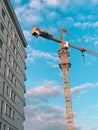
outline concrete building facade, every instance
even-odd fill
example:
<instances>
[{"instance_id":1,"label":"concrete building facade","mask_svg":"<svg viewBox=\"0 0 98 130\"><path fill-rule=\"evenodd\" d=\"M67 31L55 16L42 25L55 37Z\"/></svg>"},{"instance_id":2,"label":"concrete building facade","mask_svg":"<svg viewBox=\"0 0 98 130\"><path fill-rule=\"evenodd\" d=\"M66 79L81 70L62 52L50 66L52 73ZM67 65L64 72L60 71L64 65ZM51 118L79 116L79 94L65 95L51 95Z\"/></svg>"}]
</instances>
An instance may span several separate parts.
<instances>
[{"instance_id":1,"label":"concrete building facade","mask_svg":"<svg viewBox=\"0 0 98 130\"><path fill-rule=\"evenodd\" d=\"M0 0L0 130L22 130L24 129L23 124L24 119L25 121L24 110L25 103L24 96L25 91L26 93L24 82L26 79L25 74L24 72L26 68L25 61L26 56L25 49L25 48L27 45L26 41L20 26L18 22L17 18L11 5L10 0Z\"/></svg>"}]
</instances>

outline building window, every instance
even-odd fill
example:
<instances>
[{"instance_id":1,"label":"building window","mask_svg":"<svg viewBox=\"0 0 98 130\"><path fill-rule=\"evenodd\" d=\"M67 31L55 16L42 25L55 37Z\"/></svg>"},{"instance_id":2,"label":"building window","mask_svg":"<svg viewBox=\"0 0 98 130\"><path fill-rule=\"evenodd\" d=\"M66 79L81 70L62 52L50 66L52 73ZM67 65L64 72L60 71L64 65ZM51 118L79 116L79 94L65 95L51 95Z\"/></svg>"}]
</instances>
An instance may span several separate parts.
<instances>
[{"instance_id":1,"label":"building window","mask_svg":"<svg viewBox=\"0 0 98 130\"><path fill-rule=\"evenodd\" d=\"M6 111L5 111L8 116L9 116L10 110L10 108L8 104L6 104Z\"/></svg>"},{"instance_id":2,"label":"building window","mask_svg":"<svg viewBox=\"0 0 98 130\"><path fill-rule=\"evenodd\" d=\"M15 120L15 111L13 111L13 120Z\"/></svg>"},{"instance_id":3,"label":"building window","mask_svg":"<svg viewBox=\"0 0 98 130\"><path fill-rule=\"evenodd\" d=\"M5 54L5 58L7 61L7 48Z\"/></svg>"},{"instance_id":4,"label":"building window","mask_svg":"<svg viewBox=\"0 0 98 130\"><path fill-rule=\"evenodd\" d=\"M3 87L2 94L4 95L5 86L5 82L3 82Z\"/></svg>"},{"instance_id":5,"label":"building window","mask_svg":"<svg viewBox=\"0 0 98 130\"><path fill-rule=\"evenodd\" d=\"M2 15L5 20L5 12L3 8L2 10Z\"/></svg>"},{"instance_id":6,"label":"building window","mask_svg":"<svg viewBox=\"0 0 98 130\"><path fill-rule=\"evenodd\" d=\"M6 41L8 44L9 37L7 33Z\"/></svg>"},{"instance_id":7,"label":"building window","mask_svg":"<svg viewBox=\"0 0 98 130\"><path fill-rule=\"evenodd\" d=\"M0 130L3 130L1 128L2 124L0 121Z\"/></svg>"},{"instance_id":8,"label":"building window","mask_svg":"<svg viewBox=\"0 0 98 130\"><path fill-rule=\"evenodd\" d=\"M9 62L11 62L11 55L9 53Z\"/></svg>"},{"instance_id":9,"label":"building window","mask_svg":"<svg viewBox=\"0 0 98 130\"><path fill-rule=\"evenodd\" d=\"M18 52L16 50L16 57L18 60Z\"/></svg>"},{"instance_id":10,"label":"building window","mask_svg":"<svg viewBox=\"0 0 98 130\"><path fill-rule=\"evenodd\" d=\"M13 130L10 126L9 129L9 130Z\"/></svg>"},{"instance_id":11,"label":"building window","mask_svg":"<svg viewBox=\"0 0 98 130\"><path fill-rule=\"evenodd\" d=\"M9 28L10 22L8 20L8 30Z\"/></svg>"},{"instance_id":12,"label":"building window","mask_svg":"<svg viewBox=\"0 0 98 130\"><path fill-rule=\"evenodd\" d=\"M14 103L16 99L16 94L12 91L11 92L11 99Z\"/></svg>"},{"instance_id":13,"label":"building window","mask_svg":"<svg viewBox=\"0 0 98 130\"><path fill-rule=\"evenodd\" d=\"M14 75L12 73L12 84L14 81Z\"/></svg>"},{"instance_id":14,"label":"building window","mask_svg":"<svg viewBox=\"0 0 98 130\"><path fill-rule=\"evenodd\" d=\"M8 69L8 77L10 80L10 76L11 74L10 69Z\"/></svg>"},{"instance_id":15,"label":"building window","mask_svg":"<svg viewBox=\"0 0 98 130\"><path fill-rule=\"evenodd\" d=\"M6 76L6 64L4 67L4 76Z\"/></svg>"},{"instance_id":16,"label":"building window","mask_svg":"<svg viewBox=\"0 0 98 130\"><path fill-rule=\"evenodd\" d=\"M1 105L1 117L3 113L3 108L4 102L2 100Z\"/></svg>"},{"instance_id":17,"label":"building window","mask_svg":"<svg viewBox=\"0 0 98 130\"><path fill-rule=\"evenodd\" d=\"M3 42L0 38L0 48L2 48L3 44Z\"/></svg>"},{"instance_id":18,"label":"building window","mask_svg":"<svg viewBox=\"0 0 98 130\"><path fill-rule=\"evenodd\" d=\"M11 35L13 31L13 30L12 26L11 29Z\"/></svg>"},{"instance_id":19,"label":"building window","mask_svg":"<svg viewBox=\"0 0 98 130\"><path fill-rule=\"evenodd\" d=\"M0 56L0 67L2 67L2 60Z\"/></svg>"},{"instance_id":20,"label":"building window","mask_svg":"<svg viewBox=\"0 0 98 130\"><path fill-rule=\"evenodd\" d=\"M6 105L6 111L7 117L8 115L11 119L12 115L12 109L7 103Z\"/></svg>"},{"instance_id":21,"label":"building window","mask_svg":"<svg viewBox=\"0 0 98 130\"><path fill-rule=\"evenodd\" d=\"M0 23L0 28L3 33L4 31L4 27L2 23Z\"/></svg>"},{"instance_id":22,"label":"building window","mask_svg":"<svg viewBox=\"0 0 98 130\"><path fill-rule=\"evenodd\" d=\"M6 125L4 123L4 130L6 130Z\"/></svg>"},{"instance_id":23,"label":"building window","mask_svg":"<svg viewBox=\"0 0 98 130\"><path fill-rule=\"evenodd\" d=\"M12 108L10 106L10 111L9 116L12 117Z\"/></svg>"},{"instance_id":24,"label":"building window","mask_svg":"<svg viewBox=\"0 0 98 130\"><path fill-rule=\"evenodd\" d=\"M16 86L16 78L15 80L15 88Z\"/></svg>"},{"instance_id":25,"label":"building window","mask_svg":"<svg viewBox=\"0 0 98 130\"><path fill-rule=\"evenodd\" d=\"M9 96L9 86L7 86L6 94Z\"/></svg>"}]
</instances>

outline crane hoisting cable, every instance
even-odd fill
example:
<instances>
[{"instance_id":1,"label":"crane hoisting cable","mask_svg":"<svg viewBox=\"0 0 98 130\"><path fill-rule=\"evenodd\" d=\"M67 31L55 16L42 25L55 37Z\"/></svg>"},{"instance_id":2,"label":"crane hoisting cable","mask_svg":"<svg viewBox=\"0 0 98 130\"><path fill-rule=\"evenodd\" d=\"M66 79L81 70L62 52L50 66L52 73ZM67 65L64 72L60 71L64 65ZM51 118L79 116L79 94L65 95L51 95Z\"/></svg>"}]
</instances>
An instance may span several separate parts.
<instances>
[{"instance_id":1,"label":"crane hoisting cable","mask_svg":"<svg viewBox=\"0 0 98 130\"><path fill-rule=\"evenodd\" d=\"M62 71L62 75L64 84L64 94L66 109L66 122L67 130L74 130L74 118L72 110L72 104L71 95L70 88L69 73L69 69L71 66L71 64L69 62L69 51L68 51L70 47L78 50L82 52L82 56L84 57L84 52L86 52L96 56L98 56L98 53L94 52L83 47L80 47L70 43L66 41L64 41L64 32L68 33L69 34L70 34L69 31L63 28L61 28L61 38L59 39L56 38L52 35L47 32L42 30L38 27L33 27L32 30L32 36L33 34L36 38L40 36L41 37L52 40L53 41L60 43L60 50L58 51L58 55L60 60L60 64L59 65Z\"/></svg>"}]
</instances>

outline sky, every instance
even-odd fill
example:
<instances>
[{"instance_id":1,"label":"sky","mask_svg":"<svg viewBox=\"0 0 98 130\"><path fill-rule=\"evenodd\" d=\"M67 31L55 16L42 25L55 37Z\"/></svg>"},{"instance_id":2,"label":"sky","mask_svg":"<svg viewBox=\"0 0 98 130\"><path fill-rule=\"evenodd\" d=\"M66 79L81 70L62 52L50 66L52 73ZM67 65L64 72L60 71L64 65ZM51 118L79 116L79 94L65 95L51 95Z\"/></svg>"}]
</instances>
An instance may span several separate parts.
<instances>
[{"instance_id":1,"label":"sky","mask_svg":"<svg viewBox=\"0 0 98 130\"><path fill-rule=\"evenodd\" d=\"M26 90L25 99L26 103L25 110L25 115L26 119L24 123L24 130L66 130L66 126L65 121L66 121L65 112L65 105L63 91L63 81L61 71L59 67L58 51L60 48L59 44L53 41L41 38L42 37L36 38L30 34L33 26L37 26L53 35L55 37L59 39L61 33L59 28L63 27L70 31L70 35L64 33L64 40L76 45L82 47L98 52L98 0L11 0L14 9L28 44L26 49L27 55L26 63L27 67L26 73L27 81L25 82ZM98 130L98 57L85 52L84 61L80 51L76 49L69 48L70 58L70 62L72 65L69 72L70 84L72 100L72 105L74 117L74 122L75 130Z\"/></svg>"}]
</instances>

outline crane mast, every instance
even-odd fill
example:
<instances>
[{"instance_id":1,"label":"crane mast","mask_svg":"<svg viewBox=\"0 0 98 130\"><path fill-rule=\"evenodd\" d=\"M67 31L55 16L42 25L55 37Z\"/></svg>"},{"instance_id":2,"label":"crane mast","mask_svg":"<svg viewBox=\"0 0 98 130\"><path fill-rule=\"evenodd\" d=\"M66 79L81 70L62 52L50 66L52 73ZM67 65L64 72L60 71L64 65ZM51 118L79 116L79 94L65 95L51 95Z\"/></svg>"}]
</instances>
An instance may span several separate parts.
<instances>
[{"instance_id":1,"label":"crane mast","mask_svg":"<svg viewBox=\"0 0 98 130\"><path fill-rule=\"evenodd\" d=\"M66 109L66 125L68 130L74 130L74 122L72 108L72 102L71 97L70 86L69 73L69 69L71 65L70 66L69 60L69 56L68 47L65 47L65 46L64 42L61 42L61 44L60 49L58 54L59 56L60 61L60 65L59 65L62 71L62 75L64 84L64 94Z\"/></svg>"},{"instance_id":2,"label":"crane mast","mask_svg":"<svg viewBox=\"0 0 98 130\"><path fill-rule=\"evenodd\" d=\"M64 84L64 96L66 108L66 125L68 130L74 130L74 121L73 117L72 104L71 96L70 87L69 73L69 69L71 66L71 64L69 62L69 53L68 49L69 51L69 45L67 41L65 44L64 39L64 32L66 32L68 31L63 28L61 28L61 36L60 40L61 38L60 49L58 52L58 54L60 62L59 66L62 71L62 75Z\"/></svg>"},{"instance_id":3,"label":"crane mast","mask_svg":"<svg viewBox=\"0 0 98 130\"><path fill-rule=\"evenodd\" d=\"M62 74L64 85L64 94L66 109L66 122L67 130L74 130L74 120L72 108L72 101L71 97L70 84L69 73L69 69L71 66L71 64L69 62L69 47L71 47L77 49L82 52L82 53L87 52L96 56L98 56L98 53L96 53L92 51L85 48L80 47L70 43L66 41L64 41L64 32L68 33L69 35L69 33L66 29L62 28L61 29L61 38L59 39L56 38L52 35L47 32L42 30L38 27L33 27L32 30L32 36L33 34L36 38L40 36L44 38L52 40L56 42L60 43L60 51L59 49L58 54L60 62L59 66L62 72Z\"/></svg>"}]
</instances>

